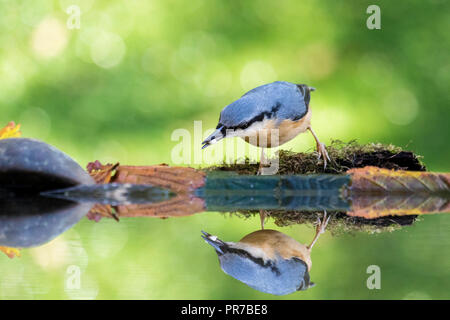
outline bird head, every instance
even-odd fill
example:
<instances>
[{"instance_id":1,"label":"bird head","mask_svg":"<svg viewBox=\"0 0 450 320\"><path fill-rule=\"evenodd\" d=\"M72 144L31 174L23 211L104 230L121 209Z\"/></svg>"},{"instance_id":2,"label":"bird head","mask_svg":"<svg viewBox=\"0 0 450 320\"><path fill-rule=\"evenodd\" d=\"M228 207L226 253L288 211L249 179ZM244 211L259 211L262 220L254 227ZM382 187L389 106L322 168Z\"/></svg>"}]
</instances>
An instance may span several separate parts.
<instances>
[{"instance_id":1,"label":"bird head","mask_svg":"<svg viewBox=\"0 0 450 320\"><path fill-rule=\"evenodd\" d=\"M311 87L305 84L297 84L297 86L302 94L303 96L303 98L307 106L309 106L310 98L310 92L312 92L316 90L314 87Z\"/></svg>"},{"instance_id":2,"label":"bird head","mask_svg":"<svg viewBox=\"0 0 450 320\"><path fill-rule=\"evenodd\" d=\"M308 93L312 92L316 90L316 88L309 86L305 84L297 84L297 86L300 90L304 96Z\"/></svg>"},{"instance_id":3,"label":"bird head","mask_svg":"<svg viewBox=\"0 0 450 320\"><path fill-rule=\"evenodd\" d=\"M259 291L276 295L284 295L299 291L305 290L315 285L310 280L309 269L307 263L298 257L283 258L279 253L269 257L262 249L255 246L244 244L240 242L225 242L203 231L202 238L214 248L219 258L220 265L223 271L234 278Z\"/></svg>"}]
</instances>

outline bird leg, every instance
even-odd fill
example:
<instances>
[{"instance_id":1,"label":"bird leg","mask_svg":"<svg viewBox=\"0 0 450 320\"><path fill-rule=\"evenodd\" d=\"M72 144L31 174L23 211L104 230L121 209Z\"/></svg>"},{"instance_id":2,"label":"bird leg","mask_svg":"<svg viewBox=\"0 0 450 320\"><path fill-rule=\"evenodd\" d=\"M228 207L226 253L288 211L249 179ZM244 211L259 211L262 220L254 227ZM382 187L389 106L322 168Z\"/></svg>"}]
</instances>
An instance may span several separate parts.
<instances>
[{"instance_id":1,"label":"bird leg","mask_svg":"<svg viewBox=\"0 0 450 320\"><path fill-rule=\"evenodd\" d=\"M264 230L264 227L265 219L267 215L265 210L260 209L259 215L260 214L261 230Z\"/></svg>"},{"instance_id":2,"label":"bird leg","mask_svg":"<svg viewBox=\"0 0 450 320\"><path fill-rule=\"evenodd\" d=\"M261 148L260 164L259 165L258 173L256 174L261 175L262 175L263 167L263 166L265 163L265 159L264 148Z\"/></svg>"},{"instance_id":3,"label":"bird leg","mask_svg":"<svg viewBox=\"0 0 450 320\"><path fill-rule=\"evenodd\" d=\"M331 161L327 151L324 144L320 142L318 138L314 132L311 127L308 127L309 132L310 131L314 138L316 142L316 145L318 154L318 158L319 160L322 156L323 157L324 167L325 170L327 164L327 160L330 161Z\"/></svg>"},{"instance_id":4,"label":"bird leg","mask_svg":"<svg viewBox=\"0 0 450 320\"><path fill-rule=\"evenodd\" d=\"M327 225L332 215L328 216L326 210L324 210L324 213L322 221L318 217L318 223L316 229L316 233L313 240L312 240L311 244L307 246L308 250L312 251L311 250L312 248L322 233L324 233Z\"/></svg>"},{"instance_id":5,"label":"bird leg","mask_svg":"<svg viewBox=\"0 0 450 320\"><path fill-rule=\"evenodd\" d=\"M259 166L258 175L262 175L263 173L263 164L265 163L265 159L264 148L261 148L260 164ZM265 210L260 209L260 216L261 230L264 230L264 225L265 219L267 215L265 211Z\"/></svg>"}]
</instances>

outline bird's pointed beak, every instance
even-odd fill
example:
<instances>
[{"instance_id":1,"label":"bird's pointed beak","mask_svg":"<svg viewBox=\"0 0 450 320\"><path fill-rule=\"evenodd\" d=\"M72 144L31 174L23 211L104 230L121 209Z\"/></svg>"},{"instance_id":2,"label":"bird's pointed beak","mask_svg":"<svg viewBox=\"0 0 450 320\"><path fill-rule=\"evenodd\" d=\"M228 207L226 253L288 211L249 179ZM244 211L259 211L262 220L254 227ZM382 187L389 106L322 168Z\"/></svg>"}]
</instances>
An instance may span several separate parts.
<instances>
[{"instance_id":1,"label":"bird's pointed beak","mask_svg":"<svg viewBox=\"0 0 450 320\"><path fill-rule=\"evenodd\" d=\"M312 87L309 87L309 89L311 92L316 91L316 88Z\"/></svg>"},{"instance_id":2,"label":"bird's pointed beak","mask_svg":"<svg viewBox=\"0 0 450 320\"><path fill-rule=\"evenodd\" d=\"M215 249L218 253L223 254L225 254L224 253L221 247L225 245L221 240L214 236L204 231L201 231L203 235L201 235L202 238Z\"/></svg>"}]
</instances>

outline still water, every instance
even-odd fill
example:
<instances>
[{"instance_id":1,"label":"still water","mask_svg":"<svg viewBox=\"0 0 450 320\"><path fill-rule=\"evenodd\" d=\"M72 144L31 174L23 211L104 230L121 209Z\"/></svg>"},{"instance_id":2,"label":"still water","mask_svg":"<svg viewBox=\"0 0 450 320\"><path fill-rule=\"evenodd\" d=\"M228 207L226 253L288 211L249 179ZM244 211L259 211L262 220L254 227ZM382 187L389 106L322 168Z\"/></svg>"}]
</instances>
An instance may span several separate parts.
<instances>
[{"instance_id":1,"label":"still water","mask_svg":"<svg viewBox=\"0 0 450 320\"><path fill-rule=\"evenodd\" d=\"M382 185L364 174L380 174L379 170L368 169L352 175L313 175L245 176L221 173L202 175L192 192L183 192L188 187L182 183L171 190L147 184L113 183L97 184L67 156L45 144L31 139L5 139L0 144L0 210L0 245L13 259L0 252L0 298L5 299L237 299L449 299L450 277L449 203L447 175L433 174L404 183L411 175L398 179L401 172L387 173L388 178L394 175L397 187L382 193L361 193L358 187L365 186L366 182L384 190L392 181ZM163 172L192 170L155 166L150 169ZM427 195L421 191L424 184L426 190L444 190ZM362 184L358 184L357 174L362 174ZM138 169L128 167L121 173ZM399 192L407 185L408 193Z\"/></svg>"},{"instance_id":2,"label":"still water","mask_svg":"<svg viewBox=\"0 0 450 320\"><path fill-rule=\"evenodd\" d=\"M291 225L283 227L275 225L276 218L268 217L265 223L265 231L261 231L259 215L212 212L197 213L189 216L164 219L149 217L120 217L118 222L112 217L85 217L93 203L76 204L70 201L38 197L17 201L13 205L2 202L1 225L3 240L8 239L7 244L14 247L33 247L21 250L21 257L10 259L5 256L0 257L1 272L0 293L3 299L18 298L135 298L139 299L180 298L280 298L297 299L320 298L448 298L450 268L448 231L450 226L448 215L428 215L417 219L408 226L396 227L339 229L339 216L329 212L329 229L320 235L309 255L308 247L319 228L313 222L324 216L312 212L311 223L296 224L296 220L283 223ZM207 232L219 238L208 236L209 245L200 237ZM251 239L237 244L245 235Z\"/></svg>"}]
</instances>

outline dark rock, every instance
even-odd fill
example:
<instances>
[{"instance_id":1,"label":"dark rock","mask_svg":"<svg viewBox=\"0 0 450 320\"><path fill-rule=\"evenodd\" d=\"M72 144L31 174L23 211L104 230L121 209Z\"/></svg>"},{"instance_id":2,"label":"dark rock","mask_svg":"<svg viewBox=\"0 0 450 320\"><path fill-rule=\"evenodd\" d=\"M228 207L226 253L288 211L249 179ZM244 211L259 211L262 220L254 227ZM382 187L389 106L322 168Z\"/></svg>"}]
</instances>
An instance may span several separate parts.
<instances>
[{"instance_id":1,"label":"dark rock","mask_svg":"<svg viewBox=\"0 0 450 320\"><path fill-rule=\"evenodd\" d=\"M67 155L54 147L43 142L37 140L25 138L11 138L0 140L0 188L11 190L18 192L38 192L69 187L81 184L93 184L95 183L88 173L71 158Z\"/></svg>"}]
</instances>

